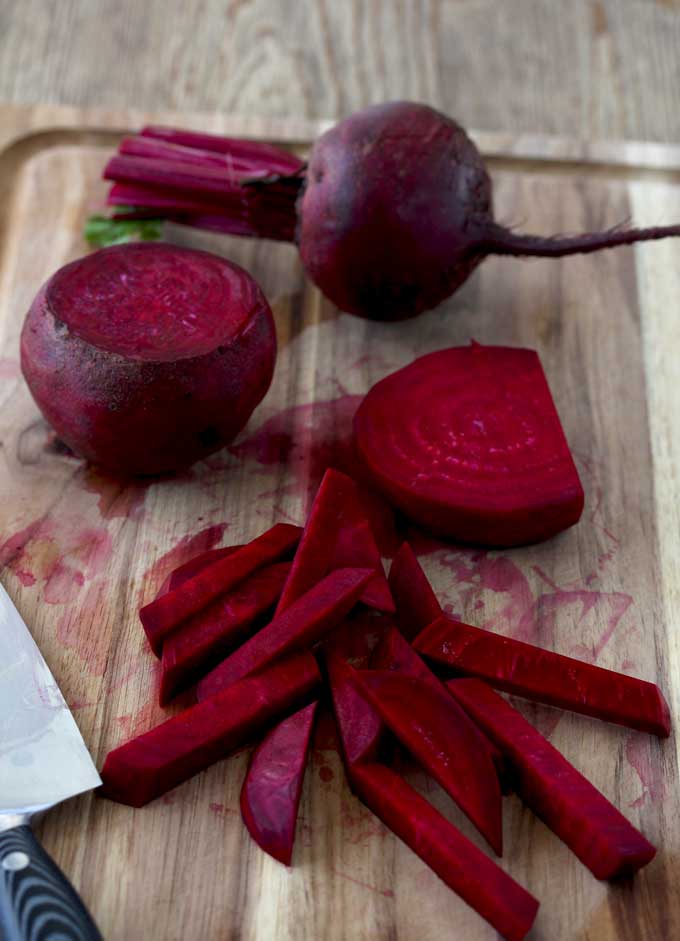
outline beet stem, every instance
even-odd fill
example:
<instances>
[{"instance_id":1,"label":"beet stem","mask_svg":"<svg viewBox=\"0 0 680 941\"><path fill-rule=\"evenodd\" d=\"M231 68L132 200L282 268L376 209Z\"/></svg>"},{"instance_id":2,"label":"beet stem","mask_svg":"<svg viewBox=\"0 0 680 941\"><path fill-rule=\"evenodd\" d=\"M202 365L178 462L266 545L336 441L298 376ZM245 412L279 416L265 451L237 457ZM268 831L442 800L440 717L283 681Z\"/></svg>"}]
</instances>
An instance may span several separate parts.
<instances>
[{"instance_id":1,"label":"beet stem","mask_svg":"<svg viewBox=\"0 0 680 941\"><path fill-rule=\"evenodd\" d=\"M680 225L661 226L646 228L613 228L601 232L567 236L551 236L547 237L513 232L501 226L490 225L483 236L476 244L477 252L484 255L528 256L541 257L560 257L575 254L586 254L609 248L645 241L657 240L672 236L680 236Z\"/></svg>"}]
</instances>

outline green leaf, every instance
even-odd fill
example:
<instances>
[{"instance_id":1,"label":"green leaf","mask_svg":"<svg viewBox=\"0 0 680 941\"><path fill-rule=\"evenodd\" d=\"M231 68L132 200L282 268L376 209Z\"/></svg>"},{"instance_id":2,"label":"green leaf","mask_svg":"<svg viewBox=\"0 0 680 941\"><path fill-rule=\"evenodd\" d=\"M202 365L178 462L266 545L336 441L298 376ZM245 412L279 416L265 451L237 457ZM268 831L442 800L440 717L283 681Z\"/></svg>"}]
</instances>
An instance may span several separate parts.
<instances>
[{"instance_id":1,"label":"green leaf","mask_svg":"<svg viewBox=\"0 0 680 941\"><path fill-rule=\"evenodd\" d=\"M87 219L84 228L84 237L91 246L99 248L140 240L145 241L158 240L162 238L162 226L163 220L159 218L146 219L119 219L114 216L93 215ZM119 207L119 212L132 211L126 207Z\"/></svg>"}]
</instances>

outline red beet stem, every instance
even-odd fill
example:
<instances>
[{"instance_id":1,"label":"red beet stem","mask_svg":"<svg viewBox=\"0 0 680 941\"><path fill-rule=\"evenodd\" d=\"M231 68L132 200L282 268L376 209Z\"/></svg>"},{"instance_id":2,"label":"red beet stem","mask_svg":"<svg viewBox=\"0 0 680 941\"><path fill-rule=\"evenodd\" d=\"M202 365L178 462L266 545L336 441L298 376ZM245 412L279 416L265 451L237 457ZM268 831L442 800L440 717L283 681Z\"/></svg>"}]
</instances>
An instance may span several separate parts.
<instances>
[{"instance_id":1,"label":"red beet stem","mask_svg":"<svg viewBox=\"0 0 680 941\"><path fill-rule=\"evenodd\" d=\"M582 775L516 710L486 684L478 680L452 680L448 685L450 692L507 755L514 767L516 791L525 802L563 841L598 879L610 879L630 875L651 861L657 851L590 782Z\"/></svg>"},{"instance_id":2,"label":"red beet stem","mask_svg":"<svg viewBox=\"0 0 680 941\"><path fill-rule=\"evenodd\" d=\"M253 753L241 791L240 804L243 821L256 843L273 858L287 865L291 863L299 804L318 702L314 702L285 720L269 732Z\"/></svg>"},{"instance_id":3,"label":"red beet stem","mask_svg":"<svg viewBox=\"0 0 680 941\"><path fill-rule=\"evenodd\" d=\"M304 162L291 153L272 144L158 126L146 126L140 131L141 136L165 141L175 145L223 154L228 154L234 157L249 161L266 163L272 172L280 172L291 173L300 172L305 166Z\"/></svg>"},{"instance_id":4,"label":"red beet stem","mask_svg":"<svg viewBox=\"0 0 680 941\"><path fill-rule=\"evenodd\" d=\"M659 226L646 228L624 228L616 227L596 233L587 233L570 236L539 236L531 234L516 233L501 226L490 224L479 241L475 242L474 247L479 254L488 255L551 257L561 257L574 254L585 254L644 241L651 241L680 235L680 225Z\"/></svg>"}]
</instances>

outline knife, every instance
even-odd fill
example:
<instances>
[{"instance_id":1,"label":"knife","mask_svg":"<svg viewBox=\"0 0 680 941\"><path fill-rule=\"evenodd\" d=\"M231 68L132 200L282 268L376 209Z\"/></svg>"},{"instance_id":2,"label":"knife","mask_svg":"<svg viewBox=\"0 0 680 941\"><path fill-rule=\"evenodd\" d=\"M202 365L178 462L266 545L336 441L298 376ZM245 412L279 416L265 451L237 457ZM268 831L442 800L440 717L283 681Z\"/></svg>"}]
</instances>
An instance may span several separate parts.
<instances>
[{"instance_id":1,"label":"knife","mask_svg":"<svg viewBox=\"0 0 680 941\"><path fill-rule=\"evenodd\" d=\"M4 588L0 584L0 941L101 941L101 934L73 887L39 843L30 826L33 819L63 801L101 785L101 781L73 717L35 642Z\"/></svg>"}]
</instances>

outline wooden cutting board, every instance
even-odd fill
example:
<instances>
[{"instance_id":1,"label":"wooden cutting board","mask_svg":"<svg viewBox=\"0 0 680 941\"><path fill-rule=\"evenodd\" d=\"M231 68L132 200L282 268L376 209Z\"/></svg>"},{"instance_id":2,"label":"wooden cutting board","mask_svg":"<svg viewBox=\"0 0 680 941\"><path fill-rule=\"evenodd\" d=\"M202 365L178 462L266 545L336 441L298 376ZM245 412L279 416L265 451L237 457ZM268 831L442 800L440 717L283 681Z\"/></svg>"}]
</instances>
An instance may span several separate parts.
<instances>
[{"instance_id":1,"label":"wooden cutting board","mask_svg":"<svg viewBox=\"0 0 680 941\"><path fill-rule=\"evenodd\" d=\"M449 610L473 623L660 683L678 720L680 688L678 547L680 543L680 372L680 242L667 242L561 261L488 260L453 300L412 322L380 326L339 314L305 279L294 248L172 228L171 239L226 254L253 273L273 303L281 345L273 388L235 444L177 479L125 484L83 465L62 449L42 420L20 376L17 348L23 316L38 287L57 267L87 250L80 233L86 216L104 205L101 169L121 133L149 119L287 142L304 151L319 126L211 116L89 112L44 107L0 110L0 558L3 582L34 633L73 711L99 767L108 749L161 720L163 713L154 703L157 663L148 650L136 615L171 568L202 549L249 539L279 519L300 522L325 465L343 462L353 409L372 382L423 353L468 341L531 346L539 351L585 487L587 507L579 526L540 546L499 553L420 541L424 565ZM40 827L46 844L81 892L108 939L398 939L483 941L497 935L350 795L323 724L306 777L292 870L275 863L253 845L239 819L238 798L247 755L225 761L140 811L86 795L52 812ZM505 868L542 901L534 939L616 941L670 938L680 922L680 829L677 752L674 737L667 741L526 703L524 712L660 848L656 860L633 881L612 887L598 882L514 796L505 800ZM495 179L498 218L544 232L600 228L628 218L645 225L680 219L680 148L631 144L584 147L575 142L477 134ZM409 778L473 840L480 840L439 789L415 770Z\"/></svg>"}]
</instances>

